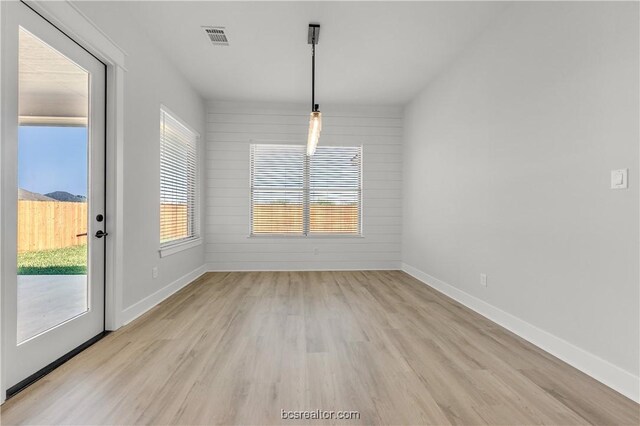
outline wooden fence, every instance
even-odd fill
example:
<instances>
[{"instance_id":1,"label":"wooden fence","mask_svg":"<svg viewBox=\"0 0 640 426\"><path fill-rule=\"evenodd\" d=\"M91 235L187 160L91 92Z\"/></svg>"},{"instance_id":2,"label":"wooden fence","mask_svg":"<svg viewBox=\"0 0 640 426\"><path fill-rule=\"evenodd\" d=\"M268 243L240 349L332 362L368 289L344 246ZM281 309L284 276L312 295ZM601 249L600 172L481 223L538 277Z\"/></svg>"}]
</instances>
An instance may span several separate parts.
<instances>
[{"instance_id":1,"label":"wooden fence","mask_svg":"<svg viewBox=\"0 0 640 426\"><path fill-rule=\"evenodd\" d=\"M87 236L76 237L79 234L87 233L87 203L18 200L18 252L22 252L55 249L85 244L87 244ZM169 226L163 227L161 238L165 240L186 237L188 232L187 221L187 212L186 205L162 204L161 209L161 219L162 223L170 222Z\"/></svg>"},{"instance_id":2,"label":"wooden fence","mask_svg":"<svg viewBox=\"0 0 640 426\"><path fill-rule=\"evenodd\" d=\"M359 227L358 206L352 205L338 205L310 204L310 231L320 233L357 233Z\"/></svg>"},{"instance_id":3,"label":"wooden fence","mask_svg":"<svg viewBox=\"0 0 640 426\"><path fill-rule=\"evenodd\" d=\"M302 206L289 204L257 204L253 206L254 223L253 232L257 234L266 233L302 233ZM354 205L338 205L310 204L310 231L318 233L357 233L359 226L358 207Z\"/></svg>"},{"instance_id":4,"label":"wooden fence","mask_svg":"<svg viewBox=\"0 0 640 426\"><path fill-rule=\"evenodd\" d=\"M87 240L86 236L77 237L77 234L87 233L87 203L73 202L39 201L18 200L18 226L17 230L18 244L18 252L46 250L86 244Z\"/></svg>"},{"instance_id":5,"label":"wooden fence","mask_svg":"<svg viewBox=\"0 0 640 426\"><path fill-rule=\"evenodd\" d=\"M87 232L87 203L18 200L18 252L46 250L86 244L87 236L76 236ZM324 233L356 233L358 229L358 206L342 205L310 205L311 232ZM302 232L302 207L293 205L266 204L254 206L254 217L263 219L256 221L255 233L282 232L286 230L290 232ZM165 224L160 238L164 241L187 236L187 210L185 205L166 204L160 207L160 221Z\"/></svg>"},{"instance_id":6,"label":"wooden fence","mask_svg":"<svg viewBox=\"0 0 640 426\"><path fill-rule=\"evenodd\" d=\"M187 204L171 204L167 203L160 206L160 238L161 242L184 238L188 236L188 225Z\"/></svg>"}]
</instances>

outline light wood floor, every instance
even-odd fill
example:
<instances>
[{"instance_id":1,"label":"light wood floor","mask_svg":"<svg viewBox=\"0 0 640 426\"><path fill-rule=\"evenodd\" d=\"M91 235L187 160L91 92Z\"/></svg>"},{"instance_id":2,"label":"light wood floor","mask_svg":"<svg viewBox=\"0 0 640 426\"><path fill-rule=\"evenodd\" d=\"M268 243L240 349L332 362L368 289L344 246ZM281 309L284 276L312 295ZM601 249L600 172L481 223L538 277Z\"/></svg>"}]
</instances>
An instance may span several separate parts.
<instances>
[{"instance_id":1,"label":"light wood floor","mask_svg":"<svg viewBox=\"0 0 640 426\"><path fill-rule=\"evenodd\" d=\"M99 342L3 405L1 424L264 424L271 423L300 424L304 421L281 420L281 410L354 410L360 412L360 420L332 421L338 424L634 424L639 424L639 406L608 388L403 273L394 271L372 272L286 272L212 273L204 276L139 319Z\"/></svg>"}]
</instances>

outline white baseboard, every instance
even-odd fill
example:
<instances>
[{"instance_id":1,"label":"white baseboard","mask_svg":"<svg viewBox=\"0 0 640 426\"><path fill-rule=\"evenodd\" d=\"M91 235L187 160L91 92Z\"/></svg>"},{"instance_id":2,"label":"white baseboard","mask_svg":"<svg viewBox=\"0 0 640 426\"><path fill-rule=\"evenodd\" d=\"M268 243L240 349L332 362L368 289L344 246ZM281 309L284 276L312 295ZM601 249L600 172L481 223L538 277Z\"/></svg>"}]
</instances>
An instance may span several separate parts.
<instances>
[{"instance_id":1,"label":"white baseboard","mask_svg":"<svg viewBox=\"0 0 640 426\"><path fill-rule=\"evenodd\" d=\"M272 269L266 268L254 269L250 268L244 269L208 268L206 272L328 272L332 271L341 272L370 271L396 271L401 270L398 268L312 268L286 269L280 268Z\"/></svg>"},{"instance_id":2,"label":"white baseboard","mask_svg":"<svg viewBox=\"0 0 640 426\"><path fill-rule=\"evenodd\" d=\"M433 288L519 336L554 356L560 359L634 401L640 402L640 378L601 358L562 339L506 312L486 302L407 264L403 263L401 267L403 271Z\"/></svg>"},{"instance_id":3,"label":"white baseboard","mask_svg":"<svg viewBox=\"0 0 640 426\"><path fill-rule=\"evenodd\" d=\"M273 266L259 267L257 268L250 263L245 264L217 264L207 263L207 272L271 272L294 271L298 272L323 271L363 271L386 270L401 270L400 264L395 262L391 262L378 266L372 267L371 264L350 264L347 266L343 265L336 267L332 267L332 265L324 266L319 266L304 264L299 265L290 263L283 264L277 262L273 262Z\"/></svg>"},{"instance_id":4,"label":"white baseboard","mask_svg":"<svg viewBox=\"0 0 640 426\"><path fill-rule=\"evenodd\" d=\"M399 271L401 267L401 263L397 261L365 262L315 262L311 261L293 262L281 261L279 262L245 262L210 262L206 264L208 272L268 272L291 271L301 272L322 271Z\"/></svg>"},{"instance_id":5,"label":"white baseboard","mask_svg":"<svg viewBox=\"0 0 640 426\"><path fill-rule=\"evenodd\" d=\"M159 290L136 303L123 310L121 315L122 321L121 325L125 325L131 322L173 294L186 286L207 272L206 265L203 265L186 274Z\"/></svg>"}]
</instances>

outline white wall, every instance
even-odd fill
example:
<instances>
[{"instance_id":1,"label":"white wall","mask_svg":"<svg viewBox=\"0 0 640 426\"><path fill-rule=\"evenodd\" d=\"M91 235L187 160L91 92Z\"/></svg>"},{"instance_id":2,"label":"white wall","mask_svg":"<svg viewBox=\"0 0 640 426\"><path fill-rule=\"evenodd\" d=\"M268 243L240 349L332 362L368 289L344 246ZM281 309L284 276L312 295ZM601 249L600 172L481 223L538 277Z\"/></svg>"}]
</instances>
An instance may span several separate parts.
<instances>
[{"instance_id":1,"label":"white wall","mask_svg":"<svg viewBox=\"0 0 640 426\"><path fill-rule=\"evenodd\" d=\"M249 147L251 143L291 143L306 144L309 112L309 105L264 105L219 102L209 104L207 118L207 175L206 202L207 206L206 229L206 260L209 270L399 269L400 263L401 203L401 140L402 128L401 109L392 107L369 108L320 106L323 113L323 129L320 141L322 145L363 145L363 238L267 238L263 237L249 238L250 220ZM316 247L319 254L313 254Z\"/></svg>"},{"instance_id":2,"label":"white wall","mask_svg":"<svg viewBox=\"0 0 640 426\"><path fill-rule=\"evenodd\" d=\"M137 29L138 25L107 2L84 2L76 4L89 18L127 53L124 94L124 225L123 310L139 303L134 312L124 316L125 320L158 302L158 298L146 299L175 281L203 265L204 244L194 248L163 258L159 258L159 130L159 107L163 104L204 136L205 106L200 96L147 36ZM151 271L154 266L159 267L159 277L153 280ZM204 140L201 145L202 158L204 153Z\"/></svg>"},{"instance_id":3,"label":"white wall","mask_svg":"<svg viewBox=\"0 0 640 426\"><path fill-rule=\"evenodd\" d=\"M638 3L518 3L405 108L403 262L515 316L637 377L639 372L639 160L639 82ZM610 190L610 169L630 169L630 189ZM488 273L488 287L480 286L479 273Z\"/></svg>"}]
</instances>

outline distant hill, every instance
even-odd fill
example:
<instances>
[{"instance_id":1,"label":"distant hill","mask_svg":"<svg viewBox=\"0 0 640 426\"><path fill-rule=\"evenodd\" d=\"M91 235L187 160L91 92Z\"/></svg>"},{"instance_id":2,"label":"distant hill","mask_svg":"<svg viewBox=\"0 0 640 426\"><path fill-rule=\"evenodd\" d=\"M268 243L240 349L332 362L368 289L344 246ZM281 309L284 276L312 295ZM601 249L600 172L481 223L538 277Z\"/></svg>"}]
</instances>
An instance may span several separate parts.
<instances>
[{"instance_id":1,"label":"distant hill","mask_svg":"<svg viewBox=\"0 0 640 426\"><path fill-rule=\"evenodd\" d=\"M45 194L45 196L58 201L67 202L86 202L87 200L85 196L79 195L74 195L69 193L65 191L57 191Z\"/></svg>"},{"instance_id":2,"label":"distant hill","mask_svg":"<svg viewBox=\"0 0 640 426\"><path fill-rule=\"evenodd\" d=\"M37 193L33 192L20 188L18 190L18 199L20 200L35 201L56 201L56 200L50 197Z\"/></svg>"}]
</instances>

